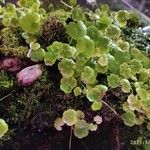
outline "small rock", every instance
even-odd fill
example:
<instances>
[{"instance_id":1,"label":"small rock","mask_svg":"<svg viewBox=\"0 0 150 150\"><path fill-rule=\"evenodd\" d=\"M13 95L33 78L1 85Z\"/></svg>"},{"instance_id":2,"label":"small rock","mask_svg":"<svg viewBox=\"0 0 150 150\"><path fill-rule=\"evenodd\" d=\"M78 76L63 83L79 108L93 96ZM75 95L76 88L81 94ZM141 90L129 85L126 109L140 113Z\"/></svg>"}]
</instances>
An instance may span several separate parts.
<instances>
[{"instance_id":1,"label":"small rock","mask_svg":"<svg viewBox=\"0 0 150 150\"><path fill-rule=\"evenodd\" d=\"M0 63L0 68L6 71L11 72L15 72L20 71L21 67L21 63L18 59L14 58L4 58Z\"/></svg>"},{"instance_id":2,"label":"small rock","mask_svg":"<svg viewBox=\"0 0 150 150\"><path fill-rule=\"evenodd\" d=\"M94 118L94 121L97 123L95 124L99 124L98 125L102 123L102 117L98 115L97 114Z\"/></svg>"},{"instance_id":3,"label":"small rock","mask_svg":"<svg viewBox=\"0 0 150 150\"><path fill-rule=\"evenodd\" d=\"M18 73L17 74L17 81L18 81L20 85L25 86L29 86L35 81L39 79L39 78L42 74L41 66L37 64L37 65L30 66L25 68Z\"/></svg>"}]
</instances>

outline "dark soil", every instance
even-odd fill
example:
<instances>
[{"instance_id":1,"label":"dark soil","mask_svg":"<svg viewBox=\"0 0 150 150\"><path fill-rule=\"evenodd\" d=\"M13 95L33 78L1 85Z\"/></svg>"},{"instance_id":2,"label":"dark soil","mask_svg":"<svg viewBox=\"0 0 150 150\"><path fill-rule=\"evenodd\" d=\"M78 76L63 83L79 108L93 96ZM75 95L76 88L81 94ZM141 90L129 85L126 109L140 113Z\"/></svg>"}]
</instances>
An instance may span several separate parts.
<instances>
[{"instance_id":1,"label":"dark soil","mask_svg":"<svg viewBox=\"0 0 150 150\"><path fill-rule=\"evenodd\" d=\"M59 89L59 84L61 77L56 64L52 67L45 68L45 73L42 78L30 87L22 88L17 85L8 91L1 91L1 96L7 95L11 92L13 93L2 101L0 107L0 116L6 120L9 124L10 130L14 129L13 134L8 135L7 141L2 141L0 145L0 150L68 150L69 140L71 131L69 127L64 127L62 131L56 131L53 126L55 120L58 116L62 116L63 111L69 108L75 108L84 111L86 116L86 121L92 121L94 115L98 114L103 117L103 123L96 132L91 132L88 137L84 138L81 140L73 136L72 139L72 150L129 150L131 146L131 150L135 150L130 143L130 141L138 136L138 128L129 128L124 125L120 120L107 106L103 106L102 110L95 113L91 111L90 104L86 98L75 98L72 94L66 95ZM121 104L124 96L118 88L114 91L111 90L104 96L103 100L111 106L117 105L118 106ZM121 113L118 107L117 112Z\"/></svg>"},{"instance_id":2,"label":"dark soil","mask_svg":"<svg viewBox=\"0 0 150 150\"><path fill-rule=\"evenodd\" d=\"M6 96L7 97L0 102L0 117L4 119L8 123L9 127L9 132L3 139L0 143L0 150L69 150L69 145L70 133L71 129L65 126L61 132L55 130L53 126L54 122L56 118L61 116L65 110L69 108L73 108L78 109L84 111L87 121L92 122L94 116L98 114L102 116L104 122L101 124L96 132L90 132L89 136L80 140L73 136L72 139L72 146L71 150L142 150L142 147L136 146L131 145L131 140L136 140L140 135L139 131L139 127L135 127L131 128L124 125L116 114L106 106L103 106L102 110L95 113L91 109L91 104L86 98L82 97L76 97L72 95L74 94L65 95L59 88L61 76L57 68L57 63L52 67L47 67L43 66L44 73L40 80L35 83L30 87L20 87L16 82L15 74L12 78L15 83L13 87L9 89L1 90L0 88L0 99ZM119 88L114 90L109 90L106 94L103 99L106 102L116 110L120 116L122 114L120 106L126 100L126 96ZM105 76L99 76L99 80L105 80Z\"/></svg>"}]
</instances>

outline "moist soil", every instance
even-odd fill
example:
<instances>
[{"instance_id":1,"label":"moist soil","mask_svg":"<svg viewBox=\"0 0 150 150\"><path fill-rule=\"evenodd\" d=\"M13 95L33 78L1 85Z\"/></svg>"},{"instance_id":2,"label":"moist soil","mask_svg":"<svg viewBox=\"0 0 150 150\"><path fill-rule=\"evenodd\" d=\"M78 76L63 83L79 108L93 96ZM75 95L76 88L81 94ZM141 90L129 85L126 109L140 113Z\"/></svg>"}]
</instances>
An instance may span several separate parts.
<instances>
[{"instance_id":1,"label":"moist soil","mask_svg":"<svg viewBox=\"0 0 150 150\"><path fill-rule=\"evenodd\" d=\"M93 117L97 114L101 115L103 119L103 123L101 124L96 132L90 132L88 137L81 139L77 139L73 134L71 142L71 150L134 150L134 147L130 144L131 140L135 140L138 135L139 127L132 128L125 126L119 118L107 106L103 106L102 110L96 113L91 110L90 105L91 105L86 98L82 97L74 97L73 94L65 95L59 88L61 76L58 69L57 64L52 67L48 67L44 68L45 72L46 72L40 80L35 83L30 87L21 87L17 85L8 91L0 91L2 96L9 95L7 94L12 93L1 102L0 110L0 116L8 122L10 130L10 135L4 140L0 143L0 150L69 150L69 142L71 130L70 127L64 126L62 131L58 131L53 128L54 121L57 117L61 117L65 109L72 108L82 110L85 114L87 121L91 122L93 121ZM106 94L103 99L106 102L111 106L115 104L118 106L122 104L122 99L125 97L123 93L122 94L118 88L114 90L110 90ZM120 109L117 106L117 112L121 113ZM101 79L106 77L99 76L100 80Z\"/></svg>"}]
</instances>

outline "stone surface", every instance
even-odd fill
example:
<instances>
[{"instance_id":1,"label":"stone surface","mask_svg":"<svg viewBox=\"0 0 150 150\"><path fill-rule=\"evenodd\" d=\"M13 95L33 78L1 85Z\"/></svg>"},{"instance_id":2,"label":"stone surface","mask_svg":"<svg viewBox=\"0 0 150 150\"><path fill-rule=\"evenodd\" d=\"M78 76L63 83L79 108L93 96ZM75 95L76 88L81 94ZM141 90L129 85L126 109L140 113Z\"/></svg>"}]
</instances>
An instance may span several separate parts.
<instances>
[{"instance_id":1,"label":"stone surface","mask_svg":"<svg viewBox=\"0 0 150 150\"><path fill-rule=\"evenodd\" d=\"M29 86L34 82L39 79L39 78L42 74L41 66L37 64L37 65L30 66L25 68L18 73L17 74L17 80L20 85L25 86Z\"/></svg>"},{"instance_id":2,"label":"stone surface","mask_svg":"<svg viewBox=\"0 0 150 150\"><path fill-rule=\"evenodd\" d=\"M9 72L16 72L20 71L21 67L21 63L18 59L14 58L5 58L1 60L0 63L0 69L2 69Z\"/></svg>"}]
</instances>

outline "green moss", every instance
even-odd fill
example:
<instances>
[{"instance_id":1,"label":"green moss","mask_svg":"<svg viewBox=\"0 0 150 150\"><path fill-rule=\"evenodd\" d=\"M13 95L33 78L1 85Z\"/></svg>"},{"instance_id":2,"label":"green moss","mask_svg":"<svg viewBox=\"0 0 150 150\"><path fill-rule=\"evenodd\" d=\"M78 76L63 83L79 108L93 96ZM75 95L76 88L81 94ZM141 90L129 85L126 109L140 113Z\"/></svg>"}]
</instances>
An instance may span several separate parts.
<instances>
[{"instance_id":1,"label":"green moss","mask_svg":"<svg viewBox=\"0 0 150 150\"><path fill-rule=\"evenodd\" d=\"M27 54L28 50L28 48L26 47L21 46L14 48L5 46L1 48L0 49L0 53L6 56L14 56L20 58L25 58Z\"/></svg>"},{"instance_id":2,"label":"green moss","mask_svg":"<svg viewBox=\"0 0 150 150\"><path fill-rule=\"evenodd\" d=\"M15 56L19 58L22 58L26 57L28 50L28 49L24 40L21 35L22 33L23 32L19 29L16 29L7 27L5 28L4 28L0 31L1 35L1 42L0 53L6 56Z\"/></svg>"},{"instance_id":3,"label":"green moss","mask_svg":"<svg viewBox=\"0 0 150 150\"><path fill-rule=\"evenodd\" d=\"M47 20L46 20L42 26L41 30L41 34L38 39L38 41L41 45L41 46L45 48L46 47L50 45L54 42L56 41L61 42L62 42L66 43L68 40L68 36L67 36L65 27L64 22L59 19L61 18L51 15L50 15Z\"/></svg>"},{"instance_id":4,"label":"green moss","mask_svg":"<svg viewBox=\"0 0 150 150\"><path fill-rule=\"evenodd\" d=\"M65 27L67 19L71 16L71 13L62 9L60 9L52 11L47 14L48 17L47 18L44 22L41 29L41 33L37 40L41 45L44 48L50 45L55 41L64 42L64 43L68 42L68 36L67 36Z\"/></svg>"},{"instance_id":5,"label":"green moss","mask_svg":"<svg viewBox=\"0 0 150 150\"><path fill-rule=\"evenodd\" d=\"M71 16L71 13L62 9L58 9L58 10L53 11L49 13L49 16L56 17L61 21L64 22Z\"/></svg>"},{"instance_id":6,"label":"green moss","mask_svg":"<svg viewBox=\"0 0 150 150\"><path fill-rule=\"evenodd\" d=\"M36 116L40 111L40 106L43 110L42 111L48 110L49 109L49 105L48 105L43 109L41 102L42 99L44 101L45 98L49 96L49 88L50 88L52 83L50 81L48 77L48 73L45 69L43 72L43 74L39 80L39 81L34 82L32 86L28 87L21 87L16 85L12 90L10 95L3 100L0 107L1 112L4 112L2 117L5 118L7 118L8 123L10 126L10 128L14 128L16 131L16 127L25 121L27 123L31 122L29 120L31 116ZM3 77L2 81L4 81L2 85L0 86L6 86L5 82L7 81L7 87L8 87L12 86L11 82L8 82L11 80L8 80L6 75L4 74L3 73ZM2 79L2 76L0 76L1 77ZM1 88L0 91L1 93Z\"/></svg>"},{"instance_id":7,"label":"green moss","mask_svg":"<svg viewBox=\"0 0 150 150\"><path fill-rule=\"evenodd\" d=\"M14 29L10 29L9 27L5 27L7 28L3 28L1 31L1 34L3 38L3 45L9 45L10 47L14 47L19 45L19 41L17 35L15 33Z\"/></svg>"},{"instance_id":8,"label":"green moss","mask_svg":"<svg viewBox=\"0 0 150 150\"><path fill-rule=\"evenodd\" d=\"M140 29L124 28L126 29L123 29L123 32L125 40L129 42L135 46L137 48L145 53L148 53L146 54L150 55L150 49L149 45L150 41L149 34L146 34Z\"/></svg>"},{"instance_id":9,"label":"green moss","mask_svg":"<svg viewBox=\"0 0 150 150\"><path fill-rule=\"evenodd\" d=\"M14 84L14 82L11 76L9 75L8 77L8 74L2 71L0 71L0 92L2 90L6 90L12 88Z\"/></svg>"}]
</instances>

